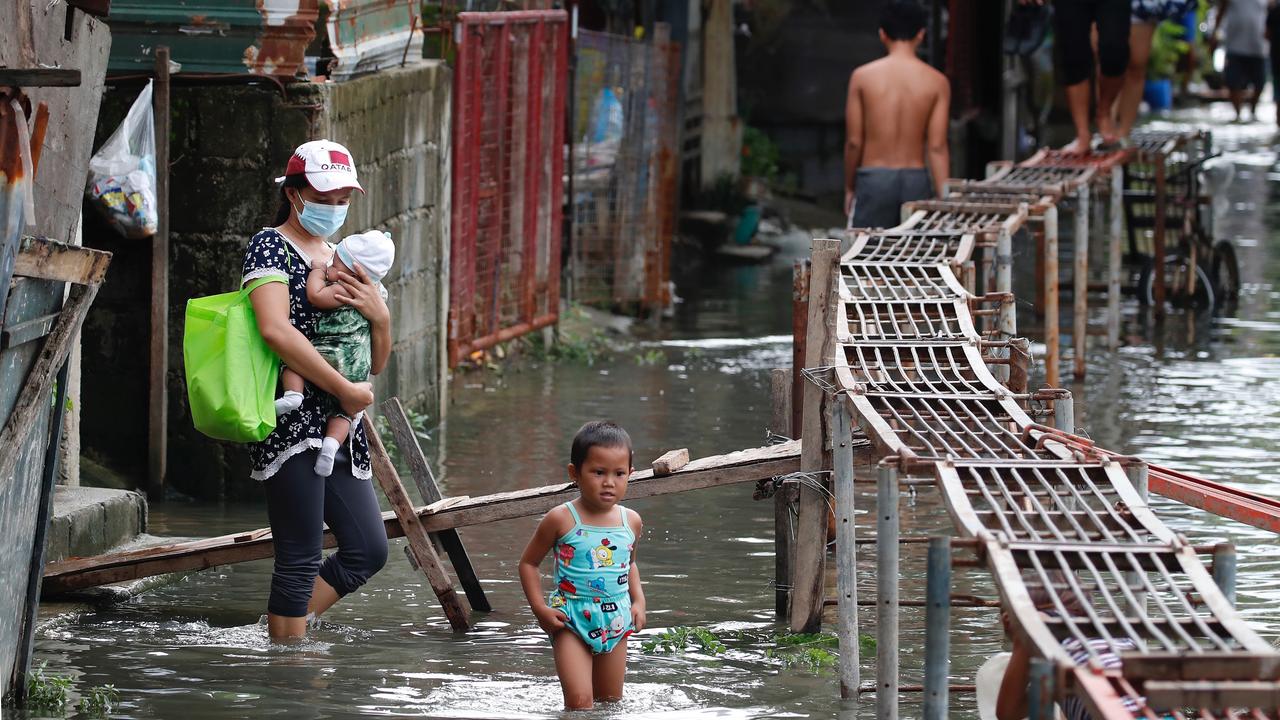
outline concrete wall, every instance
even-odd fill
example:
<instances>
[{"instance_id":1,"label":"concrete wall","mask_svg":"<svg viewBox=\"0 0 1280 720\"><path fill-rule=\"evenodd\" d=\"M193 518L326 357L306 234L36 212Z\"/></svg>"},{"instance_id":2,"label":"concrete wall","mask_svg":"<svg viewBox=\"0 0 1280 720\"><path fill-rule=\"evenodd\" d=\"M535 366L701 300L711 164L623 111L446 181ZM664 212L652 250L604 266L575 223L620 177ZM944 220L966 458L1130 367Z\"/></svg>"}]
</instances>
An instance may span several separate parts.
<instances>
[{"instance_id":1,"label":"concrete wall","mask_svg":"<svg viewBox=\"0 0 1280 720\"><path fill-rule=\"evenodd\" d=\"M280 195L272 179L281 172L294 148L305 140L328 137L351 148L367 195L356 197L342 234L377 227L390 231L397 245L397 264L386 280L394 322L392 363L375 384L379 399L397 394L431 418L438 418L442 406L443 278L447 278L448 208L449 69L437 62L426 62L338 84L291 84L177 85L172 91L171 180L169 447L167 485L182 493L207 498L257 496L257 484L249 478L248 452L244 446L212 441L194 430L187 410L181 347L184 308L188 298L228 291L238 286L243 250L251 235L272 221ZM121 238L87 213L84 243L116 252L111 274L87 320L83 352L82 437L85 455L143 487L146 473L148 246ZM106 94L97 135L100 144L121 120L139 87L111 87Z\"/></svg>"}]
</instances>

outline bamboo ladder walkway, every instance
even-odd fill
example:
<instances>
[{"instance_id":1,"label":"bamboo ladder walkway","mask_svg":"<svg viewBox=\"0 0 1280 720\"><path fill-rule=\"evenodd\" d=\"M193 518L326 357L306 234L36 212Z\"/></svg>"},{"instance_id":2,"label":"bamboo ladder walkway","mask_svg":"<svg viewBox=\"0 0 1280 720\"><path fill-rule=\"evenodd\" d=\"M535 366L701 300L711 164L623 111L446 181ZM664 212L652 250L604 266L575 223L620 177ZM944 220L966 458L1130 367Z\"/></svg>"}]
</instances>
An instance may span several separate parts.
<instances>
[{"instance_id":1,"label":"bamboo ladder walkway","mask_svg":"<svg viewBox=\"0 0 1280 720\"><path fill-rule=\"evenodd\" d=\"M902 226L859 232L837 262L837 240L814 240L805 365L804 438L830 436L831 455L824 459L822 443L804 442L800 472L834 477L842 694L853 695L859 687L854 569L852 424L862 426L877 458L877 718L898 717L898 475L928 478L939 488L960 539L930 539L924 685L925 718L946 718L951 545L971 548L989 567L1014 628L1035 648L1030 693L1031 718L1051 718L1053 701L1078 696L1095 718L1274 718L1280 703L1280 654L1245 624L1233 608L1234 550L1218 546L1212 576L1186 539L1172 532L1148 508L1148 464L1101 450L1074 434L1070 394L1053 389L1027 392L1025 341L1017 340L1011 285L1012 239L1027 229L1043 244L1045 324L1057 318L1057 204L1070 201L1075 213L1075 374L1083 376L1090 194L1110 194L1111 210L1108 280L1108 341L1119 342L1121 154L1085 161L1045 150L1022 165L997 167L986 181L953 183L947 200L913 205ZM821 612L823 544L798 536L790 617L793 630L812 629ZM828 498L809 482L800 487L798 527L824 522Z\"/></svg>"}]
</instances>

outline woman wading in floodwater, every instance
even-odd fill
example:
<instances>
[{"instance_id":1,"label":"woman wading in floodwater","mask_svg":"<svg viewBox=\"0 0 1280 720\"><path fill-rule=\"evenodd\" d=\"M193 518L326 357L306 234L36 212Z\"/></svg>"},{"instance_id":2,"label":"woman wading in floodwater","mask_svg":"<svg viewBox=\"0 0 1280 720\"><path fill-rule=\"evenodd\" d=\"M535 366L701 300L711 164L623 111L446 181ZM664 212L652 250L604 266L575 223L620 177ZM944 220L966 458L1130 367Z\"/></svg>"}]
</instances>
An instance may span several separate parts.
<instances>
[{"instance_id":1,"label":"woman wading in floodwater","mask_svg":"<svg viewBox=\"0 0 1280 720\"><path fill-rule=\"evenodd\" d=\"M273 640L305 636L308 620L318 616L347 594L360 587L385 564L388 550L384 526L372 484L368 445L363 429L357 424L337 455L331 476L319 477L314 468L327 423L321 393L335 396L346 414L353 416L374 402L371 384L349 382L321 357L309 340L320 312L308 301L306 287L313 260L328 261L334 250L326 240L342 226L353 191L360 190L353 160L344 146L325 140L301 144L289 162L281 184L281 203L273 226L254 235L244 254L242 285L261 277L281 276L289 282L270 282L255 289L250 296L262 337L288 367L307 381L301 406L286 415L264 441L251 445L252 477L264 482L275 553L268 609L268 631ZM342 300L368 319L372 333L372 373L377 374L385 367L390 351L389 311L376 285L357 267L355 277L342 273ZM338 551L322 560L322 530L326 523L338 541Z\"/></svg>"}]
</instances>

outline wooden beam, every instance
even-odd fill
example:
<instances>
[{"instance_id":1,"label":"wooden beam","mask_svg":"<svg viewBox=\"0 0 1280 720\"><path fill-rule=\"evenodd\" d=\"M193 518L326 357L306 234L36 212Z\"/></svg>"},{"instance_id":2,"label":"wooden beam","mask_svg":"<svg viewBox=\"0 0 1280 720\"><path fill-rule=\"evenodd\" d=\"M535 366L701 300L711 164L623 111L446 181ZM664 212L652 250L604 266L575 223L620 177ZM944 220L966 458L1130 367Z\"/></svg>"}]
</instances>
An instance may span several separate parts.
<instances>
[{"instance_id":1,"label":"wooden beam","mask_svg":"<svg viewBox=\"0 0 1280 720\"><path fill-rule=\"evenodd\" d=\"M81 73L79 69L45 68L0 68L0 86L27 87L78 87L81 83Z\"/></svg>"},{"instance_id":2,"label":"wooden beam","mask_svg":"<svg viewBox=\"0 0 1280 720\"><path fill-rule=\"evenodd\" d=\"M687 448L669 451L653 461L651 465L654 477L660 477L667 476L687 465L689 461L689 452Z\"/></svg>"},{"instance_id":3,"label":"wooden beam","mask_svg":"<svg viewBox=\"0 0 1280 720\"><path fill-rule=\"evenodd\" d=\"M822 608L825 597L825 566L829 509L826 495L814 487L801 485L796 522L795 557L791 571L793 587L790 606L790 627L793 632L816 632L820 629ZM835 351L834 326L836 267L839 255L839 240L813 239L812 244L805 363L806 369L832 365ZM828 406L825 391L815 383L806 382L803 395L804 411L802 437L806 439L801 460L801 471L823 478L822 473L831 468L830 455L826 450Z\"/></svg>"},{"instance_id":4,"label":"wooden beam","mask_svg":"<svg viewBox=\"0 0 1280 720\"><path fill-rule=\"evenodd\" d=\"M399 399L393 397L381 404L381 409L401 454L409 468L422 500L430 506L442 502L444 498ZM484 592L458 531L451 528L431 534L432 539L447 553L472 609L481 612L490 612L492 608Z\"/></svg>"},{"instance_id":5,"label":"wooden beam","mask_svg":"<svg viewBox=\"0 0 1280 720\"><path fill-rule=\"evenodd\" d=\"M0 483L8 482L16 466L19 454L13 450L19 448L33 430L42 410L48 407L56 373L67 358L72 343L97 292L97 286L74 286L53 330L47 338L28 375L21 392L6 423L0 433L0 471Z\"/></svg>"},{"instance_id":6,"label":"wooden beam","mask_svg":"<svg viewBox=\"0 0 1280 720\"><path fill-rule=\"evenodd\" d=\"M424 574L441 604L452 628L457 631L464 631L470 628L467 610L453 588L452 582L407 494L396 470L368 413L363 416L363 425L368 441L374 478L382 488L404 535L408 539L407 553L414 567Z\"/></svg>"},{"instance_id":7,"label":"wooden beam","mask_svg":"<svg viewBox=\"0 0 1280 720\"><path fill-rule=\"evenodd\" d=\"M103 281L112 256L110 252L72 245L37 237L24 237L19 247L14 270L14 275L47 280L69 282L82 285L97 285Z\"/></svg>"},{"instance_id":8,"label":"wooden beam","mask_svg":"<svg viewBox=\"0 0 1280 720\"><path fill-rule=\"evenodd\" d=\"M270 532L261 530L247 533L242 532L210 538L88 558L71 558L47 565L45 573L45 592L56 593L173 572L208 569L216 566L271 557L273 553ZM633 499L739 483L753 482L799 470L800 442L791 442L694 460L683 469L664 478L654 478L650 469L633 474L628 487L628 499ZM415 509L425 528L431 532L541 514L576 497L576 488L571 482L472 498L449 498L436 505ZM402 536L401 524L391 512L383 514L388 539ZM324 542L326 548L337 546L332 534L326 530Z\"/></svg>"},{"instance_id":9,"label":"wooden beam","mask_svg":"<svg viewBox=\"0 0 1280 720\"><path fill-rule=\"evenodd\" d=\"M155 156L157 228L152 240L151 268L148 421L148 499L152 502L163 501L167 470L168 372L169 332L169 222L168 189L170 108L169 47L161 45L155 48L155 81L153 102L156 148Z\"/></svg>"},{"instance_id":10,"label":"wooden beam","mask_svg":"<svg viewBox=\"0 0 1280 720\"><path fill-rule=\"evenodd\" d=\"M793 552L793 522L790 509L799 496L793 484L784 484L774 490L775 572L775 614L780 619L789 617L790 590L792 582L790 570ZM774 435L793 436L792 423L792 368L778 368L771 370L771 415L770 430Z\"/></svg>"}]
</instances>

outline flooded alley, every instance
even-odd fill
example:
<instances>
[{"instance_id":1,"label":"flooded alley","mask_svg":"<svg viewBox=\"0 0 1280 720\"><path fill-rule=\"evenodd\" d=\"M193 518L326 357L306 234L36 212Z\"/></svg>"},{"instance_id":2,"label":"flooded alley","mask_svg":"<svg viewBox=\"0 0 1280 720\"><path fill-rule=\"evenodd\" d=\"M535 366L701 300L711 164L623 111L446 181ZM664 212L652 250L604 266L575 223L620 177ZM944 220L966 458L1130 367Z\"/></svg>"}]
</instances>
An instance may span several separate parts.
<instances>
[{"instance_id":1,"label":"flooded alley","mask_svg":"<svg viewBox=\"0 0 1280 720\"><path fill-rule=\"evenodd\" d=\"M271 560L215 568L113 607L48 626L38 635L35 660L86 685L114 684L121 699L113 718L156 718L423 716L440 717L550 717L561 704L548 643L525 606L515 567L535 518L463 528L462 535L494 608L466 635L453 635L428 585L409 567L396 540L387 567L366 586L324 616L323 625L299 646L272 646L260 621L270 580ZM677 281L677 316L638 340L610 340L617 346L594 361L521 359L498 371L462 372L453 379L450 416L425 447L447 495L479 495L561 482L573 432L587 419L610 417L631 431L639 468L669 449L688 447L692 458L762 445L769 420L769 370L791 365L791 262L809 252L803 232L765 265L723 265ZM1219 318L1173 311L1156 327L1132 298L1125 301L1125 346L1117 353L1092 345L1087 382L1074 386L1076 424L1102 446L1276 497L1280 490L1280 251L1280 174L1272 124L1228 125L1224 107L1179 115L1178 123L1205 123L1236 172L1216 204L1216 237L1232 239L1240 259L1242 287L1237 310ZM871 695L859 705L839 701L833 667L790 662L774 640L786 628L773 617L773 502L754 501L748 484L628 502L646 519L643 564L649 627L631 642L626 696L620 704L581 717L874 717ZM1243 615L1272 644L1280 640L1280 543L1275 536L1153 495L1154 510L1172 529L1197 544L1233 540L1239 552L1238 604ZM260 503L169 503L152 507L150 532L157 535L210 536L266 525ZM952 628L952 683L967 684L986 657L1004 648L997 608L956 608ZM903 533L950 530L949 517L936 491L924 486L903 498ZM666 628L705 627L725 645L723 652L653 653L640 647ZM904 684L919 684L923 649L923 610L904 607L901 646ZM902 598L923 596L924 545L903 548ZM996 596L985 570L957 570L955 592ZM874 596L872 552L863 548L859 560L864 597ZM952 718L976 718L972 694L952 693ZM920 717L918 695L903 694L903 717ZM874 676L874 653L863 653L863 678ZM874 610L863 608L864 631L874 632ZM1017 272L1029 267L1025 249L1014 252Z\"/></svg>"}]
</instances>

